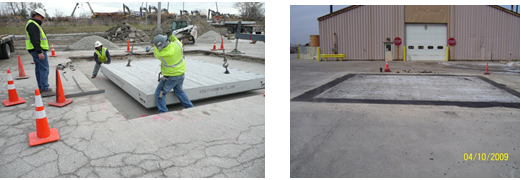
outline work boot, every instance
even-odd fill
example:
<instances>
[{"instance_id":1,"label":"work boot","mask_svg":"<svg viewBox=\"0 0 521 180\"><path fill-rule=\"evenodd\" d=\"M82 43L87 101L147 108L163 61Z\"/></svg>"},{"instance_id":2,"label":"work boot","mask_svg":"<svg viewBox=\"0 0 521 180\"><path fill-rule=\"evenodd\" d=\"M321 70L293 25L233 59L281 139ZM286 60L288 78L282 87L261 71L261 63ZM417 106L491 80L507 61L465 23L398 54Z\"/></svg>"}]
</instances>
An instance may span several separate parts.
<instances>
[{"instance_id":1,"label":"work boot","mask_svg":"<svg viewBox=\"0 0 521 180\"><path fill-rule=\"evenodd\" d=\"M94 75L90 78L94 79L96 76Z\"/></svg>"},{"instance_id":2,"label":"work boot","mask_svg":"<svg viewBox=\"0 0 521 180\"><path fill-rule=\"evenodd\" d=\"M39 87L39 91L41 92L45 91L41 89L41 87ZM48 90L51 91L52 91L52 88L49 87Z\"/></svg>"},{"instance_id":3,"label":"work boot","mask_svg":"<svg viewBox=\"0 0 521 180\"><path fill-rule=\"evenodd\" d=\"M49 90L45 91L44 90L41 94L42 97L46 97L55 96L56 94L54 91L53 93L50 87Z\"/></svg>"}]
</instances>

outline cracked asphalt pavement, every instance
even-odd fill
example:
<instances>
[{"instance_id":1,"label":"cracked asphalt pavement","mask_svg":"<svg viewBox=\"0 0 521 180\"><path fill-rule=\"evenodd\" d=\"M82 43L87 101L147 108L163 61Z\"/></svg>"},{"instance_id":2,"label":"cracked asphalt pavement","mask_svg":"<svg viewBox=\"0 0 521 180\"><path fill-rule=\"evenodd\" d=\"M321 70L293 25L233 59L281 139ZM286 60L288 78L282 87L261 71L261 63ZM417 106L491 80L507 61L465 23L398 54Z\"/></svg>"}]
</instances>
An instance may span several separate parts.
<instances>
[{"instance_id":1,"label":"cracked asphalt pavement","mask_svg":"<svg viewBox=\"0 0 521 180\"><path fill-rule=\"evenodd\" d=\"M34 104L27 103L17 106L0 108L0 117L4 117L0 122L0 177L176 177L264 177L264 113L250 113L246 116L229 113L237 102L227 102L129 120L120 115L102 95L95 95L75 99L73 103L63 108L45 107L50 128L57 128L61 137L58 141L32 147L28 146L28 134L35 131ZM256 102L263 101L261 95L244 99L244 101ZM252 103L240 108L259 108L259 103ZM54 98L44 98L45 105Z\"/></svg>"},{"instance_id":2,"label":"cracked asphalt pavement","mask_svg":"<svg viewBox=\"0 0 521 180\"><path fill-rule=\"evenodd\" d=\"M0 178L32 178L77 177L81 178L94 177L104 178L119 177L130 177L203 178L207 177L228 178L265 178L265 99L261 93L242 98L206 104L188 109L175 110L162 114L142 115L143 117L128 119L102 94L91 95L72 98L74 102L64 107L56 107L47 105L56 97L43 98L43 103L50 128L57 128L61 139L57 141L31 147L28 143L28 134L36 131L34 90L37 86L34 74L34 65L30 64L32 60L27 52L19 50L9 60L0 60L0 85L0 100L8 99L6 70L11 68L13 79L18 75L16 54L21 56L25 71L31 78L22 80L14 80L18 96L25 99L27 103L6 107L0 104ZM60 72L63 88L66 95L80 93L80 89L72 80L73 75L85 92L100 90L80 70L72 71L68 69ZM68 61L63 54L57 58L50 58L49 86L55 89L55 65ZM82 64L74 63L76 68L82 68Z\"/></svg>"}]
</instances>

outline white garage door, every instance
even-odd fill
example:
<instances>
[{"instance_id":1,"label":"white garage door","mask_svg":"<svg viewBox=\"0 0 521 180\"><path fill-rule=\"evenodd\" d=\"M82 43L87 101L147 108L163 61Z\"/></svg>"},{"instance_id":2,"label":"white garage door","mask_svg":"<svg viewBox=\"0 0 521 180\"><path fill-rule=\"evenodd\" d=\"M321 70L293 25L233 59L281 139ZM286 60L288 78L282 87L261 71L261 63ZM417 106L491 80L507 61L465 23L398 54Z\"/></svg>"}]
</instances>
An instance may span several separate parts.
<instances>
[{"instance_id":1,"label":"white garage door","mask_svg":"<svg viewBox=\"0 0 521 180\"><path fill-rule=\"evenodd\" d=\"M406 34L405 37L406 52L407 60L446 60L446 53L447 31L447 24L406 24L405 31Z\"/></svg>"}]
</instances>

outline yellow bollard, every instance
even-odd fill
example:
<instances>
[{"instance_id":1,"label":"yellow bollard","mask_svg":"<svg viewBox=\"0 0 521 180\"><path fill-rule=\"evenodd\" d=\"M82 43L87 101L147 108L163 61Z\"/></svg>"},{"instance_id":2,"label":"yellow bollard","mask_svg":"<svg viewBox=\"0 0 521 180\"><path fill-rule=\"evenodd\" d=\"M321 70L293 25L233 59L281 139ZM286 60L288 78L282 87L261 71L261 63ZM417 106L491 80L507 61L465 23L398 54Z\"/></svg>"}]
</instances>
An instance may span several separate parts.
<instances>
[{"instance_id":1,"label":"yellow bollard","mask_svg":"<svg viewBox=\"0 0 521 180\"><path fill-rule=\"evenodd\" d=\"M297 48L297 52L298 50L297 54L297 58L300 59L300 46L298 43Z\"/></svg>"},{"instance_id":2,"label":"yellow bollard","mask_svg":"<svg viewBox=\"0 0 521 180\"><path fill-rule=\"evenodd\" d=\"M404 63L406 60L406 49L404 45L403 47L403 55Z\"/></svg>"},{"instance_id":3,"label":"yellow bollard","mask_svg":"<svg viewBox=\"0 0 521 180\"><path fill-rule=\"evenodd\" d=\"M449 46L447 46L446 50L447 48L446 53L446 61L449 61Z\"/></svg>"}]
</instances>

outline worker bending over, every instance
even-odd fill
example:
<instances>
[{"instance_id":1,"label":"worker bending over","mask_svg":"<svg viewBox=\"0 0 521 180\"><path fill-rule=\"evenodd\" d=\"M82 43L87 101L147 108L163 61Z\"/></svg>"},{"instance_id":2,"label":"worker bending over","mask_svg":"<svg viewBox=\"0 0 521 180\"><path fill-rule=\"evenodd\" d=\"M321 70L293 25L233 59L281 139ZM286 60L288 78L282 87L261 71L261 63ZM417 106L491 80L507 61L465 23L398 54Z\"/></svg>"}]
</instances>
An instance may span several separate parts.
<instances>
[{"instance_id":1,"label":"worker bending over","mask_svg":"<svg viewBox=\"0 0 521 180\"><path fill-rule=\"evenodd\" d=\"M190 108L194 106L183 90L184 73L186 72L186 66L184 61L183 52L183 47L180 41L174 36L167 32L168 38L166 36L160 35L155 36L153 40L154 48L154 55L161 63L161 73L163 76L160 80L155 92L155 98L159 113L169 112L166 106L165 97L166 94L173 89L175 94L180 102L186 108Z\"/></svg>"},{"instance_id":2,"label":"worker bending over","mask_svg":"<svg viewBox=\"0 0 521 180\"><path fill-rule=\"evenodd\" d=\"M109 64L110 64L111 60L111 57L109 52L107 48L103 47L101 42L97 41L95 43L95 49L96 49L94 53L94 59L96 63L94 67L92 78L95 78L97 75L102 63Z\"/></svg>"}]
</instances>

